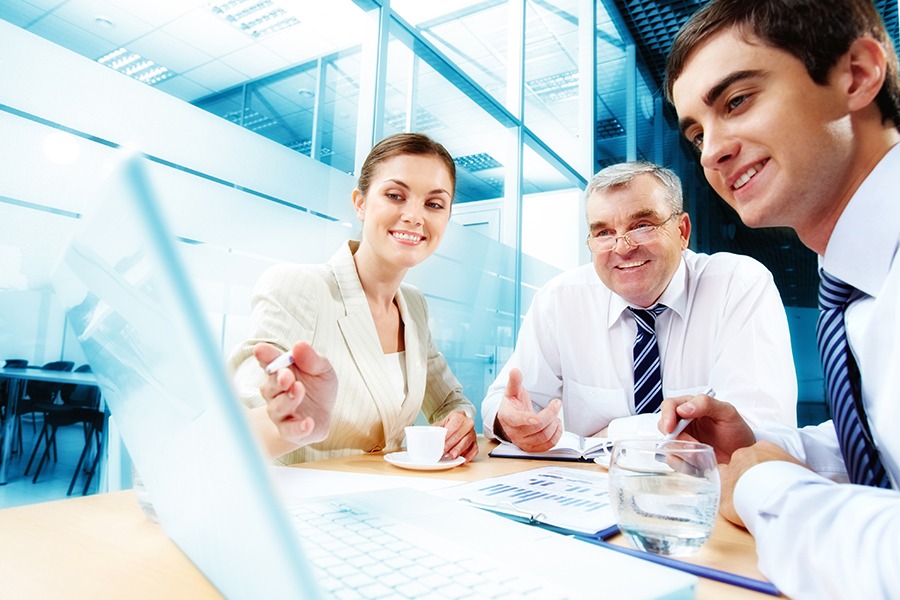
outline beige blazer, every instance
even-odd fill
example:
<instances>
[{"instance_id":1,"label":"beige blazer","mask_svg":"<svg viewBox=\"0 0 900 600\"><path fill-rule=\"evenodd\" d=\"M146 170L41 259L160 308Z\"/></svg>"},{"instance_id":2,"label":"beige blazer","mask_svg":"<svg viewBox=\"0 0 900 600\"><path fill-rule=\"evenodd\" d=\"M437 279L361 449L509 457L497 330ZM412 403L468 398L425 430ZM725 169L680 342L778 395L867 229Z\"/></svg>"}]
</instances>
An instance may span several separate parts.
<instances>
[{"instance_id":1,"label":"beige blazer","mask_svg":"<svg viewBox=\"0 0 900 600\"><path fill-rule=\"evenodd\" d=\"M414 422L420 409L429 423L438 421L451 412L461 409L474 418L475 408L462 394L462 388L433 344L427 322L427 306L423 294L413 286L402 285L396 297L404 327L407 393L401 402L387 371L386 362L369 307L358 277L352 255L358 246L358 242L348 242L324 265L281 264L268 269L257 282L252 300L251 336L233 350L229 363L240 398L249 408L265 405L258 388L266 374L253 357L252 348L257 343L265 341L285 351L298 341L308 341L315 350L329 359L338 375L339 388L328 437L323 442L305 447L283 456L276 462L289 464L358 453L400 448L404 435L404 427Z\"/></svg>"}]
</instances>

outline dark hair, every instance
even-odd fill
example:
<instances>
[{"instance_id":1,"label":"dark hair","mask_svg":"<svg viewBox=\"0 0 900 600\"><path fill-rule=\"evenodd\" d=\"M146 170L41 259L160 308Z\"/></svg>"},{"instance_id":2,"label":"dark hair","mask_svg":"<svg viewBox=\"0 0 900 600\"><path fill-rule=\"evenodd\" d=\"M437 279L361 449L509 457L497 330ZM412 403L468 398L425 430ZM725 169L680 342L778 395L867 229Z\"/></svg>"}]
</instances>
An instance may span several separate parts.
<instances>
[{"instance_id":1,"label":"dark hair","mask_svg":"<svg viewBox=\"0 0 900 600\"><path fill-rule=\"evenodd\" d=\"M397 156L404 155L415 155L434 156L443 162L449 173L452 185L451 196L455 195L456 177L456 167L452 157L444 146L425 135L417 133L400 133L389 136L377 143L368 154L362 166L358 180L357 187L364 197L368 192L374 172L379 165Z\"/></svg>"},{"instance_id":2,"label":"dark hair","mask_svg":"<svg viewBox=\"0 0 900 600\"><path fill-rule=\"evenodd\" d=\"M875 100L885 121L890 120L900 131L900 84L896 52L880 15L871 0L713 0L693 15L677 34L668 58L665 85L667 98L672 101L672 89L676 79L680 76L691 53L699 45L721 31L734 28L750 40L755 37L765 45L785 51L802 61L812 80L820 85L826 84L830 72L855 40L867 36L873 38L883 46L887 55L886 79Z\"/></svg>"}]
</instances>

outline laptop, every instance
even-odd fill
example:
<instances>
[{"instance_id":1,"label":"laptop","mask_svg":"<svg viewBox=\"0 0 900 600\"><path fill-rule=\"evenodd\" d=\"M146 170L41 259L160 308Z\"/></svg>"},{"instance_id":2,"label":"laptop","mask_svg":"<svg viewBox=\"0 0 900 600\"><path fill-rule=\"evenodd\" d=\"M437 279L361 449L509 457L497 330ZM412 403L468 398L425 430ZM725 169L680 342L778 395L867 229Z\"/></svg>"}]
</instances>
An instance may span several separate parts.
<instances>
[{"instance_id":1,"label":"laptop","mask_svg":"<svg viewBox=\"0 0 900 600\"><path fill-rule=\"evenodd\" d=\"M229 380L221 350L217 348L165 217L165 205L154 192L151 174L167 168L133 155L123 159L112 176L108 195L84 217L53 274L53 284L101 386L106 402L167 534L226 598L435 597L444 578L475 585L474 592L455 589L459 597L494 596L497 590L519 597L596 597L600 590L614 598L693 598L696 577L531 526L519 524L448 498L403 488L319 498L282 498ZM413 584L400 582L412 573Z\"/></svg>"}]
</instances>

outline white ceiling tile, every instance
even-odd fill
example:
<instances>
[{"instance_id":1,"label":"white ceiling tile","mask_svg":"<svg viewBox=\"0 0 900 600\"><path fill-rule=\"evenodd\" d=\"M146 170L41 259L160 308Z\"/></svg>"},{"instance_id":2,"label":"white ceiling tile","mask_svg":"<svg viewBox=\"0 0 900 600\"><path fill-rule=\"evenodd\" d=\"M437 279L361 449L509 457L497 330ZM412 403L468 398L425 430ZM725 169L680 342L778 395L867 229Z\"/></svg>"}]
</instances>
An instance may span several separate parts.
<instances>
[{"instance_id":1,"label":"white ceiling tile","mask_svg":"<svg viewBox=\"0 0 900 600\"><path fill-rule=\"evenodd\" d=\"M221 61L225 64L246 75L247 79L255 79L264 75L286 68L290 65L287 60L258 44L253 44L222 57Z\"/></svg>"},{"instance_id":2,"label":"white ceiling tile","mask_svg":"<svg viewBox=\"0 0 900 600\"><path fill-rule=\"evenodd\" d=\"M207 0L109 0L122 10L129 13L135 17L143 20L156 26L160 26L186 14L199 7L205 6Z\"/></svg>"},{"instance_id":3,"label":"white ceiling tile","mask_svg":"<svg viewBox=\"0 0 900 600\"><path fill-rule=\"evenodd\" d=\"M33 21L43 14L44 10L27 2L21 1L17 2L0 2L0 18L9 22L16 26L24 28Z\"/></svg>"},{"instance_id":4,"label":"white ceiling tile","mask_svg":"<svg viewBox=\"0 0 900 600\"><path fill-rule=\"evenodd\" d=\"M161 30L195 47L203 49L206 53L219 57L236 51L253 43L253 39L237 30L204 8L194 10L163 26Z\"/></svg>"},{"instance_id":5,"label":"white ceiling tile","mask_svg":"<svg viewBox=\"0 0 900 600\"><path fill-rule=\"evenodd\" d=\"M249 106L256 108L261 106L285 116L302 111L306 114L312 114L312 107L305 108L300 104L301 97L296 94L292 97L287 97L281 94L275 93L268 89L264 88L254 88L248 99Z\"/></svg>"},{"instance_id":6,"label":"white ceiling tile","mask_svg":"<svg viewBox=\"0 0 900 600\"><path fill-rule=\"evenodd\" d=\"M145 34L154 28L152 24L137 18L112 3L105 0L79 0L75 2L70 2L63 5L53 12L53 16L63 19L102 38L120 46L128 47L129 43ZM115 26L107 27L100 25L96 20L99 16L110 20Z\"/></svg>"},{"instance_id":7,"label":"white ceiling tile","mask_svg":"<svg viewBox=\"0 0 900 600\"><path fill-rule=\"evenodd\" d=\"M264 87L266 95L276 94L293 103L297 103L304 107L312 109L314 104L314 95L317 88L316 77L316 71L312 69L293 74L287 77L279 77L273 80L267 80ZM300 94L300 90L304 90L304 95Z\"/></svg>"},{"instance_id":8,"label":"white ceiling tile","mask_svg":"<svg viewBox=\"0 0 900 600\"><path fill-rule=\"evenodd\" d=\"M25 0L25 3L33 5L37 7L43 11L50 11L63 4L71 0Z\"/></svg>"},{"instance_id":9,"label":"white ceiling tile","mask_svg":"<svg viewBox=\"0 0 900 600\"><path fill-rule=\"evenodd\" d=\"M243 82L247 79L243 74L228 66L223 64L219 61L213 61L184 73L192 80L207 88L218 91L223 90Z\"/></svg>"},{"instance_id":10,"label":"white ceiling tile","mask_svg":"<svg viewBox=\"0 0 900 600\"><path fill-rule=\"evenodd\" d=\"M49 15L39 21L28 30L61 46L88 58L94 60L117 48L118 46L52 15Z\"/></svg>"},{"instance_id":11,"label":"white ceiling tile","mask_svg":"<svg viewBox=\"0 0 900 600\"><path fill-rule=\"evenodd\" d=\"M160 30L157 30L136 40L128 45L128 49L141 55L177 73L187 72L212 60L212 56L201 51Z\"/></svg>"},{"instance_id":12,"label":"white ceiling tile","mask_svg":"<svg viewBox=\"0 0 900 600\"><path fill-rule=\"evenodd\" d=\"M414 24L433 19L452 12L461 11L479 4L478 0L443 0L440 2L423 2L420 0L392 0L391 4L391 8L398 11L404 18Z\"/></svg>"},{"instance_id":13,"label":"white ceiling tile","mask_svg":"<svg viewBox=\"0 0 900 600\"><path fill-rule=\"evenodd\" d=\"M290 64L298 64L320 56L329 54L337 50L335 42L319 34L314 26L303 24L282 31L262 39L259 43L263 46L280 56Z\"/></svg>"},{"instance_id":14,"label":"white ceiling tile","mask_svg":"<svg viewBox=\"0 0 900 600\"><path fill-rule=\"evenodd\" d=\"M187 77L179 75L170 79L165 80L153 86L176 97L188 102L192 102L210 94L215 91L199 84Z\"/></svg>"}]
</instances>

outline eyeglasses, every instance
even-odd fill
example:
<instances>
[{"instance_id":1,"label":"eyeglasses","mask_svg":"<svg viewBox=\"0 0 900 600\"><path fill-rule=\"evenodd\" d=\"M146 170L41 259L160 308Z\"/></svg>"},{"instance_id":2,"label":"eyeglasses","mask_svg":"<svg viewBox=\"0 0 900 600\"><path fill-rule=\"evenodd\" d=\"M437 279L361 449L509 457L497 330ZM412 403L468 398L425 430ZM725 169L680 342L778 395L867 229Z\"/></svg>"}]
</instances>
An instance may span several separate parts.
<instances>
[{"instance_id":1,"label":"eyeglasses","mask_svg":"<svg viewBox=\"0 0 900 600\"><path fill-rule=\"evenodd\" d=\"M627 232L621 236L607 235L597 235L589 234L585 241L592 253L598 254L612 251L616 247L618 240L622 239L629 247L635 247L646 244L656 239L660 228L662 227L681 213L673 213L670 217L658 225L648 225L642 226Z\"/></svg>"}]
</instances>

